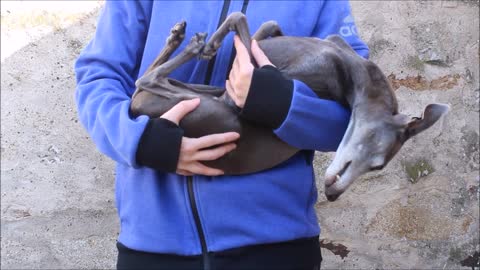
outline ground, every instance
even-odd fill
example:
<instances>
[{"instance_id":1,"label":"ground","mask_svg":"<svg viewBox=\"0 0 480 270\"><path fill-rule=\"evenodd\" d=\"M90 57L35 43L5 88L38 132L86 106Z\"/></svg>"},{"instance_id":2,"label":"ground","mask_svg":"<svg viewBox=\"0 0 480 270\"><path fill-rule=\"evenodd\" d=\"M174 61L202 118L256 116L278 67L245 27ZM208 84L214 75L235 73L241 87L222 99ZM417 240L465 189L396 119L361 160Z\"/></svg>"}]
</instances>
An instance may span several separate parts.
<instances>
[{"instance_id":1,"label":"ground","mask_svg":"<svg viewBox=\"0 0 480 270\"><path fill-rule=\"evenodd\" d=\"M451 105L451 112L435 126L409 141L384 171L364 175L336 202L330 203L324 198L322 176L333 154L318 153L315 160L319 194L317 211L322 230L323 268L471 269L478 262L479 250L479 79L479 1L351 1L358 32L371 48L371 60L378 64L390 81L397 95L402 112L412 116L420 116L425 105L434 101ZM49 6L36 5L32 2L2 2L1 126L1 263L3 269L43 269L114 268L116 255L115 242L119 230L114 201L114 163L99 152L77 119L74 97L75 81L73 70L74 61L93 34L99 2L71 2L66 5L59 2Z\"/></svg>"}]
</instances>

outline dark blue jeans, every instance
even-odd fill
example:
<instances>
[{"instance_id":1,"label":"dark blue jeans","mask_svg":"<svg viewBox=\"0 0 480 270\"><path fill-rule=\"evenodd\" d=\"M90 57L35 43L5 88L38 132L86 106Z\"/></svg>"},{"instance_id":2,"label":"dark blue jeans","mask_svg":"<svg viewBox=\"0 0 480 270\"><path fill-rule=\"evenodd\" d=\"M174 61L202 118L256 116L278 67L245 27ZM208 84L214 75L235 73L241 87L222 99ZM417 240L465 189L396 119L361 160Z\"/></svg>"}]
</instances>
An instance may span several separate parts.
<instances>
[{"instance_id":1,"label":"dark blue jeans","mask_svg":"<svg viewBox=\"0 0 480 270\"><path fill-rule=\"evenodd\" d=\"M271 244L255 245L232 249L220 252L213 252L209 253L210 270L241 270L260 269L264 270L268 269L283 270L319 270L322 259L318 237L315 237L291 241ZM142 252L130 249L118 242L117 244L118 252L117 269L135 269L196 270L204 269L203 258L201 255L195 256L183 256Z\"/></svg>"}]
</instances>

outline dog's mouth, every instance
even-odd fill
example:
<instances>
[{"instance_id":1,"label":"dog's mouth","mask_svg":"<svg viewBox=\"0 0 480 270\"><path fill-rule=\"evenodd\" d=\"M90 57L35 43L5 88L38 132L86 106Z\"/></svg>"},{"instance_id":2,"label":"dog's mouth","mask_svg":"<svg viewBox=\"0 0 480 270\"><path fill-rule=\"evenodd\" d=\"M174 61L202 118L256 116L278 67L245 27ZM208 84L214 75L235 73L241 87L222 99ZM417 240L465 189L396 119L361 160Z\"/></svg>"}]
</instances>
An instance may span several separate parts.
<instances>
[{"instance_id":1,"label":"dog's mouth","mask_svg":"<svg viewBox=\"0 0 480 270\"><path fill-rule=\"evenodd\" d=\"M346 171L350 165L351 165L352 161L348 161L350 162L347 162L344 166L336 175L336 180L338 181Z\"/></svg>"},{"instance_id":2,"label":"dog's mouth","mask_svg":"<svg viewBox=\"0 0 480 270\"><path fill-rule=\"evenodd\" d=\"M325 194L328 200L332 202L333 201L337 200L339 196L343 193L343 189L341 190L340 191L339 187L335 187L335 184L340 181L341 178L346 176L348 170L352 163L352 161L349 161L345 163L345 165L335 174L330 174L325 180Z\"/></svg>"},{"instance_id":3,"label":"dog's mouth","mask_svg":"<svg viewBox=\"0 0 480 270\"><path fill-rule=\"evenodd\" d=\"M351 176L349 172L351 170L352 162L351 160L344 164L342 168L336 173L332 173L325 176L325 194L328 200L332 202L338 199L343 192L344 192L346 187L343 187L350 181L348 181ZM346 177L348 179L343 179ZM339 181L342 180L342 182Z\"/></svg>"}]
</instances>

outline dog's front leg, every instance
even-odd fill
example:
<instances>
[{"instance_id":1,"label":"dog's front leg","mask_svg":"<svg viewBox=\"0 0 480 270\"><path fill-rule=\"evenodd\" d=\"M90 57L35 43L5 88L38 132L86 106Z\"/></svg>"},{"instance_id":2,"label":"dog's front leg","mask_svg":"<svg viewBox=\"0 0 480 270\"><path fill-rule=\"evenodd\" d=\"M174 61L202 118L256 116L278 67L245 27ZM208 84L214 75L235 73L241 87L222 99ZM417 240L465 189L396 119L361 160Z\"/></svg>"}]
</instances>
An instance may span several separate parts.
<instances>
[{"instance_id":1,"label":"dog's front leg","mask_svg":"<svg viewBox=\"0 0 480 270\"><path fill-rule=\"evenodd\" d=\"M238 34L241 40L247 49L251 56L251 38L246 18L244 14L240 12L234 12L226 18L226 19L213 35L211 37L205 46L200 56L203 60L204 59L210 60L216 53L222 42L225 37L229 32L234 31Z\"/></svg>"}]
</instances>

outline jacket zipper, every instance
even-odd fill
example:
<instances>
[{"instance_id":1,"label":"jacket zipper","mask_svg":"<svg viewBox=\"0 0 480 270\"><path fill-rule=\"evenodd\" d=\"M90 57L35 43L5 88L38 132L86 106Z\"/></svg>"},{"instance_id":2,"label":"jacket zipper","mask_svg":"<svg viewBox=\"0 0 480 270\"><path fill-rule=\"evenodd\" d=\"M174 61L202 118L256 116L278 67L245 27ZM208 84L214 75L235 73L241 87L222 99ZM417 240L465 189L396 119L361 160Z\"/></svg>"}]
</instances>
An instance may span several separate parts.
<instances>
[{"instance_id":1,"label":"jacket zipper","mask_svg":"<svg viewBox=\"0 0 480 270\"><path fill-rule=\"evenodd\" d=\"M195 196L193 188L193 176L187 176L187 189L191 208L196 227L199 237L202 252L203 262L203 270L211 270L211 265L206 242L205 236L202 225L199 215L198 210L195 199ZM205 79L204 84L209 86L211 79L214 65L216 57L215 55L209 62ZM223 5L220 18L218 23L217 28L223 23L227 15L231 0L225 0Z\"/></svg>"},{"instance_id":2,"label":"jacket zipper","mask_svg":"<svg viewBox=\"0 0 480 270\"><path fill-rule=\"evenodd\" d=\"M203 270L210 270L211 268L210 258L208 252L205 236L199 214L195 198L195 195L193 187L193 176L187 176L187 190L190 204L192 211L193 216L198 234L202 252L203 264ZM209 61L206 75L204 84L208 85L210 84L214 66L215 62L216 56L215 56ZM232 0L225 0L223 4L221 15L218 23L217 28L223 23L227 15L231 1ZM248 4L249 0L245 0L242 7L242 12L245 13L246 8Z\"/></svg>"},{"instance_id":3,"label":"jacket zipper","mask_svg":"<svg viewBox=\"0 0 480 270\"><path fill-rule=\"evenodd\" d=\"M198 209L196 203L195 196L193 188L193 177L191 176L187 176L187 189L189 197L190 204L197 231L198 233L201 246L203 260L204 270L211 270L209 256L206 242L205 235L203 230L201 221L199 216Z\"/></svg>"}]
</instances>

